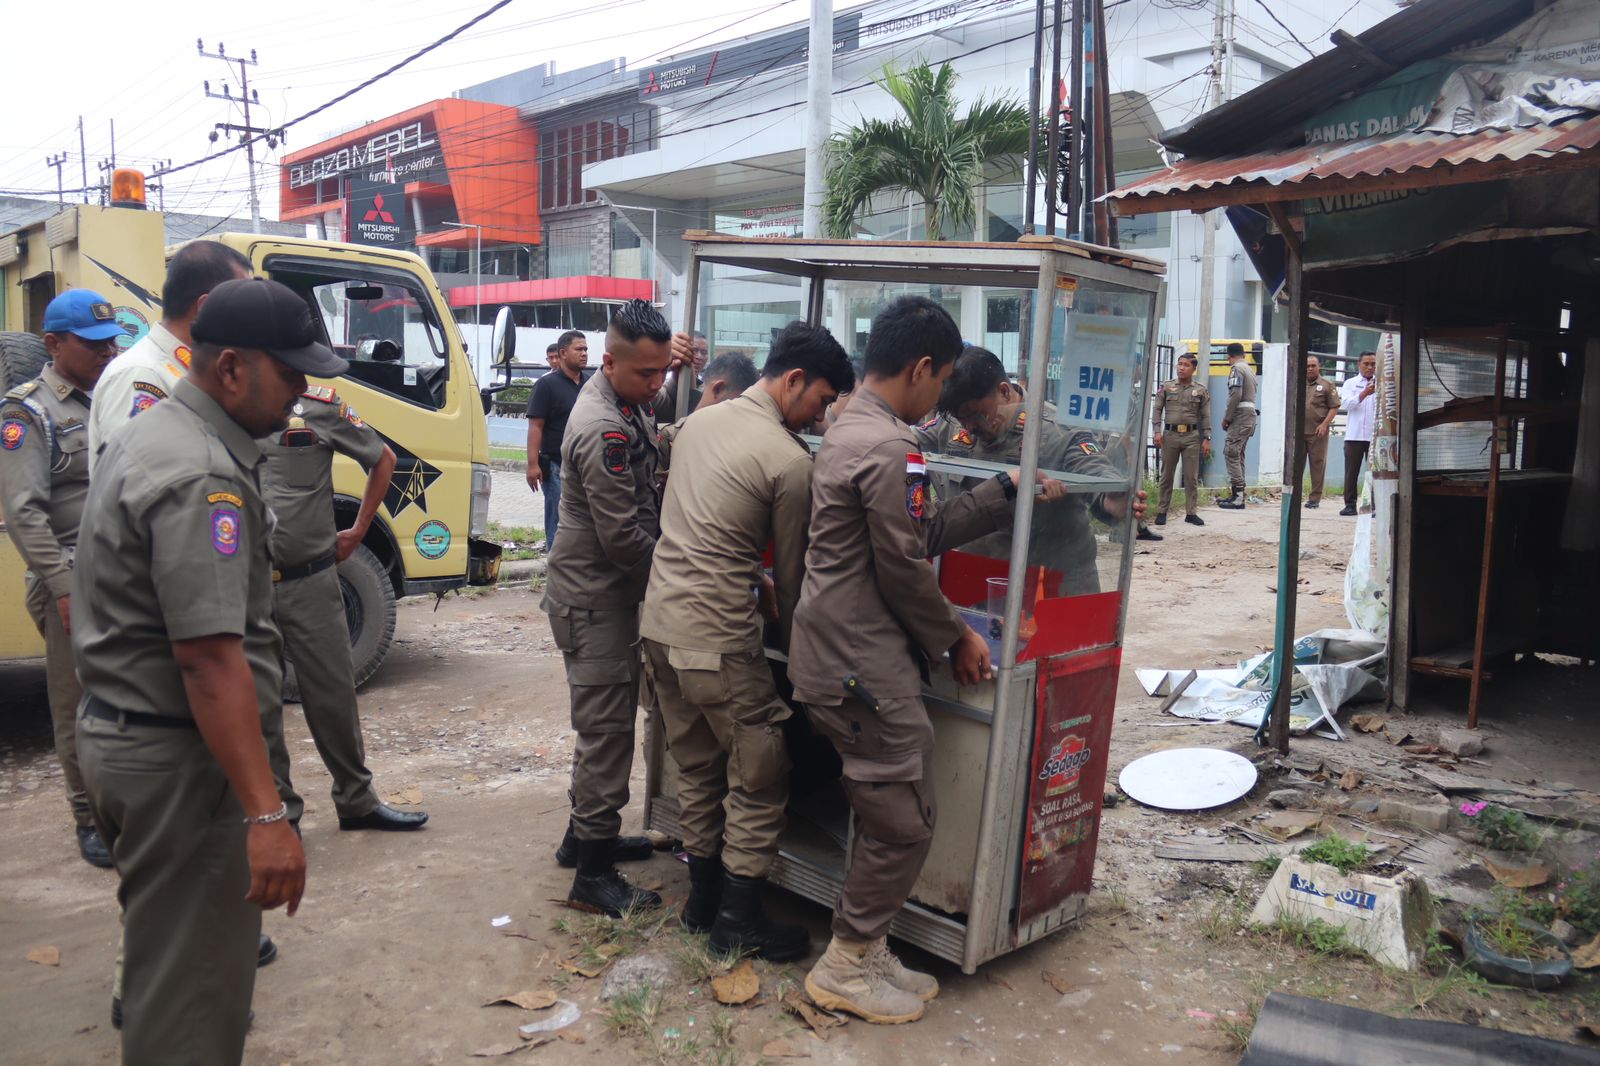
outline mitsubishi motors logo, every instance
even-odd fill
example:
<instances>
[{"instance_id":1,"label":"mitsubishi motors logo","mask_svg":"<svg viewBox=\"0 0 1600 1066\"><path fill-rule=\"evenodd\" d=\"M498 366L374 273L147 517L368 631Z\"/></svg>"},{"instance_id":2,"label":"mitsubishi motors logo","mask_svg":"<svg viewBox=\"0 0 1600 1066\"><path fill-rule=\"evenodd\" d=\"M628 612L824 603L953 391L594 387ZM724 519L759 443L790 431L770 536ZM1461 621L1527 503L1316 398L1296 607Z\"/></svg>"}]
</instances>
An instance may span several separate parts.
<instances>
[{"instance_id":1,"label":"mitsubishi motors logo","mask_svg":"<svg viewBox=\"0 0 1600 1066\"><path fill-rule=\"evenodd\" d=\"M395 219L391 213L384 209L384 197L381 193L374 196L372 202L373 206L365 213L363 221L368 222L382 221L391 225L395 224Z\"/></svg>"}]
</instances>

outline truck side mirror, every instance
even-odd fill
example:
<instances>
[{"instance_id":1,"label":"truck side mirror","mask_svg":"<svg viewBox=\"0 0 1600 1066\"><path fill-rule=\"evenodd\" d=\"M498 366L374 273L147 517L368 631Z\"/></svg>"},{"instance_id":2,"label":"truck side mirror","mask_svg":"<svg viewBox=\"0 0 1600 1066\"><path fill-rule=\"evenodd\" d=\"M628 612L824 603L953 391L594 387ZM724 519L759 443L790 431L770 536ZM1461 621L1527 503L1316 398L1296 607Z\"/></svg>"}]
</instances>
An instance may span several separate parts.
<instances>
[{"instance_id":1,"label":"truck side mirror","mask_svg":"<svg viewBox=\"0 0 1600 1066\"><path fill-rule=\"evenodd\" d=\"M484 414L488 416L492 411L494 400L493 398L496 390L488 387L480 388L480 396Z\"/></svg>"},{"instance_id":2,"label":"truck side mirror","mask_svg":"<svg viewBox=\"0 0 1600 1066\"><path fill-rule=\"evenodd\" d=\"M509 368L515 354L516 334L510 306L502 306L497 313L493 326L491 344L492 362L495 367Z\"/></svg>"}]
</instances>

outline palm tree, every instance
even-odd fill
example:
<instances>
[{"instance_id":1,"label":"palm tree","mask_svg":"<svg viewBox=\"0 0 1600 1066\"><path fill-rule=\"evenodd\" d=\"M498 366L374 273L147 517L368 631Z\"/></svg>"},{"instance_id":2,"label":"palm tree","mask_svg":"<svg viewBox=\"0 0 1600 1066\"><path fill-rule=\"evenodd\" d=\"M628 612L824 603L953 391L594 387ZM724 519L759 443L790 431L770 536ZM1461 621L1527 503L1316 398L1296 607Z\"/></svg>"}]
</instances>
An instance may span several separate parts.
<instances>
[{"instance_id":1,"label":"palm tree","mask_svg":"<svg viewBox=\"0 0 1600 1066\"><path fill-rule=\"evenodd\" d=\"M947 62L935 70L926 64L900 71L891 62L874 80L897 101L905 115L888 121L868 119L829 138L824 225L831 237L852 237L856 220L877 192L903 187L924 201L927 236L935 240L971 231L976 213L976 194L988 163L1001 160L1015 169L1028 149L1030 126L1027 109L1009 97L975 100L962 118L957 118L954 88L958 76Z\"/></svg>"}]
</instances>

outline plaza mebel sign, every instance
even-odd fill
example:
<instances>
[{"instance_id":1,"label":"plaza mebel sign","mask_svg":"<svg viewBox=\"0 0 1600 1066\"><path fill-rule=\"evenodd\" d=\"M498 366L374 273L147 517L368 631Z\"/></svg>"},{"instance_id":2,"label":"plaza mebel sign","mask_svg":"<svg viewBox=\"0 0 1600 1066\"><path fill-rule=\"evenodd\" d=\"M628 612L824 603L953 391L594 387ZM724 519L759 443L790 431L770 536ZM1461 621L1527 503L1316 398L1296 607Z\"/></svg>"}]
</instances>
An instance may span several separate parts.
<instances>
[{"instance_id":1,"label":"plaza mebel sign","mask_svg":"<svg viewBox=\"0 0 1600 1066\"><path fill-rule=\"evenodd\" d=\"M409 161L396 166L398 158L429 149L438 150L438 140L428 123L418 121L375 135L364 142L345 146L307 162L290 166L289 185L291 189L338 177L370 167L379 170L388 169L395 173L426 169L436 162L436 158Z\"/></svg>"}]
</instances>

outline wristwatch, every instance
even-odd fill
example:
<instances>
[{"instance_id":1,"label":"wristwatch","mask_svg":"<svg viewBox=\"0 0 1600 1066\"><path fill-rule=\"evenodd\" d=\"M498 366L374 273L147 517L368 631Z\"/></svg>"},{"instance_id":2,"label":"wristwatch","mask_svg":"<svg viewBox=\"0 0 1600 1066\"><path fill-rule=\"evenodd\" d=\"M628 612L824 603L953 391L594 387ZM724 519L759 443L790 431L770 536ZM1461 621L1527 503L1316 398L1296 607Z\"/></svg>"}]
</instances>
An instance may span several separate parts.
<instances>
[{"instance_id":1,"label":"wristwatch","mask_svg":"<svg viewBox=\"0 0 1600 1066\"><path fill-rule=\"evenodd\" d=\"M1017 487L1008 472L1001 472L995 476L995 480L999 482L1003 489L1007 500L1014 500L1017 495Z\"/></svg>"}]
</instances>

